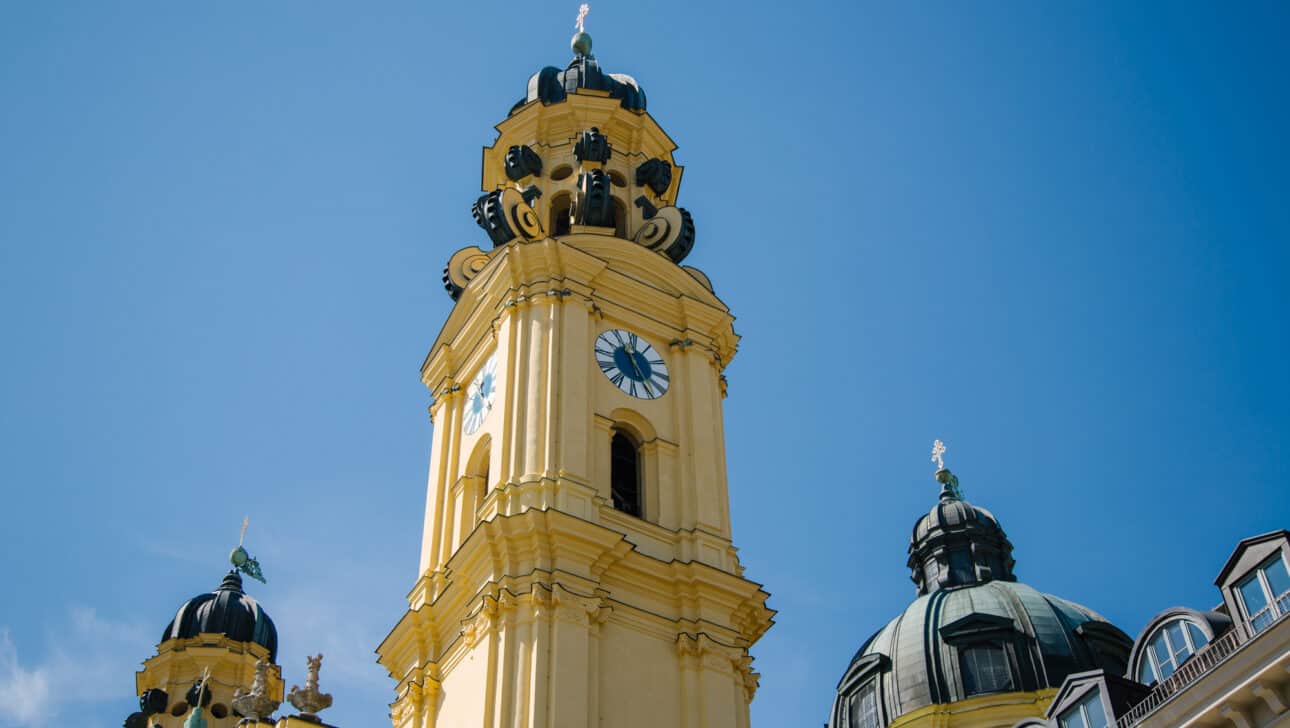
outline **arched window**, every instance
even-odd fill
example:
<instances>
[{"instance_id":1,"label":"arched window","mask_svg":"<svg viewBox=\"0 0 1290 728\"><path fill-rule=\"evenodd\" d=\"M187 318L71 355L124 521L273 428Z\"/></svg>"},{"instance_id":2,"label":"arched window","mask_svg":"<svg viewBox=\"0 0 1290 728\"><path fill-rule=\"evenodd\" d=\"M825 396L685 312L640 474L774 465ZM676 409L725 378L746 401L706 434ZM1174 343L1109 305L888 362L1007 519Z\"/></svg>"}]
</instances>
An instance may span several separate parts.
<instances>
[{"instance_id":1,"label":"arched window","mask_svg":"<svg viewBox=\"0 0 1290 728\"><path fill-rule=\"evenodd\" d=\"M622 238L628 238L627 232L628 212L625 204L619 197L613 197L615 236Z\"/></svg>"},{"instance_id":2,"label":"arched window","mask_svg":"<svg viewBox=\"0 0 1290 728\"><path fill-rule=\"evenodd\" d=\"M1207 638L1200 628L1189 620L1180 618L1169 621L1159 627L1147 642L1144 658L1139 665L1138 682L1146 684L1162 681L1172 675L1182 663L1208 642Z\"/></svg>"},{"instance_id":3,"label":"arched window","mask_svg":"<svg viewBox=\"0 0 1290 728\"><path fill-rule=\"evenodd\" d=\"M621 431L615 431L611 441L611 492L612 504L615 509L637 517L642 517L641 480L639 446L629 435Z\"/></svg>"},{"instance_id":4,"label":"arched window","mask_svg":"<svg viewBox=\"0 0 1290 728\"><path fill-rule=\"evenodd\" d=\"M570 231L571 220L570 213L572 198L568 192L562 192L553 196L550 205L550 225L548 229L553 236L567 235Z\"/></svg>"}]
</instances>

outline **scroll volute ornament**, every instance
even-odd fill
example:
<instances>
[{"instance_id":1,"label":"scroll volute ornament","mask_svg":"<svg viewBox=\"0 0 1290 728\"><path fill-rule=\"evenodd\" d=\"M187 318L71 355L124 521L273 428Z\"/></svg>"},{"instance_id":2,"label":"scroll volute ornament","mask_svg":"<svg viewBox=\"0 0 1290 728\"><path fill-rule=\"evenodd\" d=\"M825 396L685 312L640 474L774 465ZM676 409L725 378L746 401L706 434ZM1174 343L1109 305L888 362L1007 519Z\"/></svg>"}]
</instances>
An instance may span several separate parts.
<instances>
[{"instance_id":1,"label":"scroll volute ornament","mask_svg":"<svg viewBox=\"0 0 1290 728\"><path fill-rule=\"evenodd\" d=\"M471 246L459 250L452 255L443 271L442 279L444 286L452 300L456 301L470 281L486 266L490 259L488 255L481 249L475 246Z\"/></svg>"},{"instance_id":2,"label":"scroll volute ornament","mask_svg":"<svg viewBox=\"0 0 1290 728\"><path fill-rule=\"evenodd\" d=\"M489 236L495 247L505 244L517 238L525 240L537 240L546 236L537 214L531 206L532 201L539 194L535 187L523 193L513 188L509 188L488 193L480 197L472 206L472 215L477 223Z\"/></svg>"},{"instance_id":3,"label":"scroll volute ornament","mask_svg":"<svg viewBox=\"0 0 1290 728\"><path fill-rule=\"evenodd\" d=\"M540 175L543 166L541 157L530 147L526 145L514 145L509 147L504 159L505 173L512 182L518 182L526 177Z\"/></svg>"},{"instance_id":4,"label":"scroll volute ornament","mask_svg":"<svg viewBox=\"0 0 1290 728\"><path fill-rule=\"evenodd\" d=\"M662 196L672 184L672 167L670 163L661 159L650 159L638 166L635 175L637 186L645 186L653 191L655 195Z\"/></svg>"},{"instance_id":5,"label":"scroll volute ornament","mask_svg":"<svg viewBox=\"0 0 1290 728\"><path fill-rule=\"evenodd\" d=\"M636 199L637 206L642 208L645 221L638 230L635 236L635 241L642 246L663 253L675 263L680 263L693 248L695 237L695 225L689 212L681 208L671 206L658 209L643 196Z\"/></svg>"},{"instance_id":6,"label":"scroll volute ornament","mask_svg":"<svg viewBox=\"0 0 1290 728\"><path fill-rule=\"evenodd\" d=\"M593 127L581 133L574 146L574 156L581 163L592 162L602 164L608 162L612 154L611 146L606 136L602 134L597 127Z\"/></svg>"}]
</instances>

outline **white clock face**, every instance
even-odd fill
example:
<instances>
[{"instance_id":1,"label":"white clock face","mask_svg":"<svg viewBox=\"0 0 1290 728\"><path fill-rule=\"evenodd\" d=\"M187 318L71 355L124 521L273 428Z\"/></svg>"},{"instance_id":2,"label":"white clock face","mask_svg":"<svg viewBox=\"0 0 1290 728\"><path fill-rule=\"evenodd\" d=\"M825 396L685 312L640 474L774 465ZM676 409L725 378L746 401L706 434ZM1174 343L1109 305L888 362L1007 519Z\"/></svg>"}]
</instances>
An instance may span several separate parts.
<instances>
[{"instance_id":1,"label":"white clock face","mask_svg":"<svg viewBox=\"0 0 1290 728\"><path fill-rule=\"evenodd\" d=\"M474 434L482 425L493 406L497 389L496 378L497 361L495 354L488 358L467 389L464 420L464 431L466 435Z\"/></svg>"},{"instance_id":2,"label":"white clock face","mask_svg":"<svg viewBox=\"0 0 1290 728\"><path fill-rule=\"evenodd\" d=\"M601 333L595 342L595 358L602 372L618 388L631 396L643 399L656 399L666 393L670 381L667 366L662 356L646 341L637 334L624 330L612 329Z\"/></svg>"}]
</instances>

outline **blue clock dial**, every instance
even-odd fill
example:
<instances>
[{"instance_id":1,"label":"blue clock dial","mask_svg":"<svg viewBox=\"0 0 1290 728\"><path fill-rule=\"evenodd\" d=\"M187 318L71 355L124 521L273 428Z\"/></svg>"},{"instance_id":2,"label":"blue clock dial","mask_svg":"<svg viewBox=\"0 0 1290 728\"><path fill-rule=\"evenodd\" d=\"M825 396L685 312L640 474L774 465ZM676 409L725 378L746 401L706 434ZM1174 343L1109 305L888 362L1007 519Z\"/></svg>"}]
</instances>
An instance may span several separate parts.
<instances>
[{"instance_id":1,"label":"blue clock dial","mask_svg":"<svg viewBox=\"0 0 1290 728\"><path fill-rule=\"evenodd\" d=\"M614 386L631 396L643 399L655 399L666 393L670 380L665 360L649 343L637 334L625 330L611 329L600 334L595 342L595 358L601 370Z\"/></svg>"},{"instance_id":2,"label":"blue clock dial","mask_svg":"<svg viewBox=\"0 0 1290 728\"><path fill-rule=\"evenodd\" d=\"M467 389L463 426L466 435L474 434L482 425L494 404L496 392L496 371L497 367L496 356L492 355L485 363Z\"/></svg>"}]
</instances>

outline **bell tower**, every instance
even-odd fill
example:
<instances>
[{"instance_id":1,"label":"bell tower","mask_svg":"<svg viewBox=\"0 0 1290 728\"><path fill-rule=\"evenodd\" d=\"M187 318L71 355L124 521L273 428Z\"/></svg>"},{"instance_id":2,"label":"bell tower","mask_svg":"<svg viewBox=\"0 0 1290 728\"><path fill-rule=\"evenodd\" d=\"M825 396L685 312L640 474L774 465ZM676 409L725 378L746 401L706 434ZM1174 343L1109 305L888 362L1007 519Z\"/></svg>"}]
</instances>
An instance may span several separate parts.
<instances>
[{"instance_id":1,"label":"bell tower","mask_svg":"<svg viewBox=\"0 0 1290 728\"><path fill-rule=\"evenodd\" d=\"M482 195L471 208L489 243L454 252L443 275L446 289L456 302L420 370L432 397L433 438L419 570L402 617L377 651L397 685L391 717L396 728L572 728L658 726L745 728L758 679L748 650L773 623L765 590L745 577L732 541L722 415L724 368L737 351L732 316L703 272L682 264L694 242L694 222L676 203L682 170L673 157L676 146L646 110L646 95L634 78L603 72L591 51L591 37L580 30L571 43L576 58L565 68L545 67L529 79L526 95L499 125L497 141L483 151Z\"/></svg>"}]
</instances>

